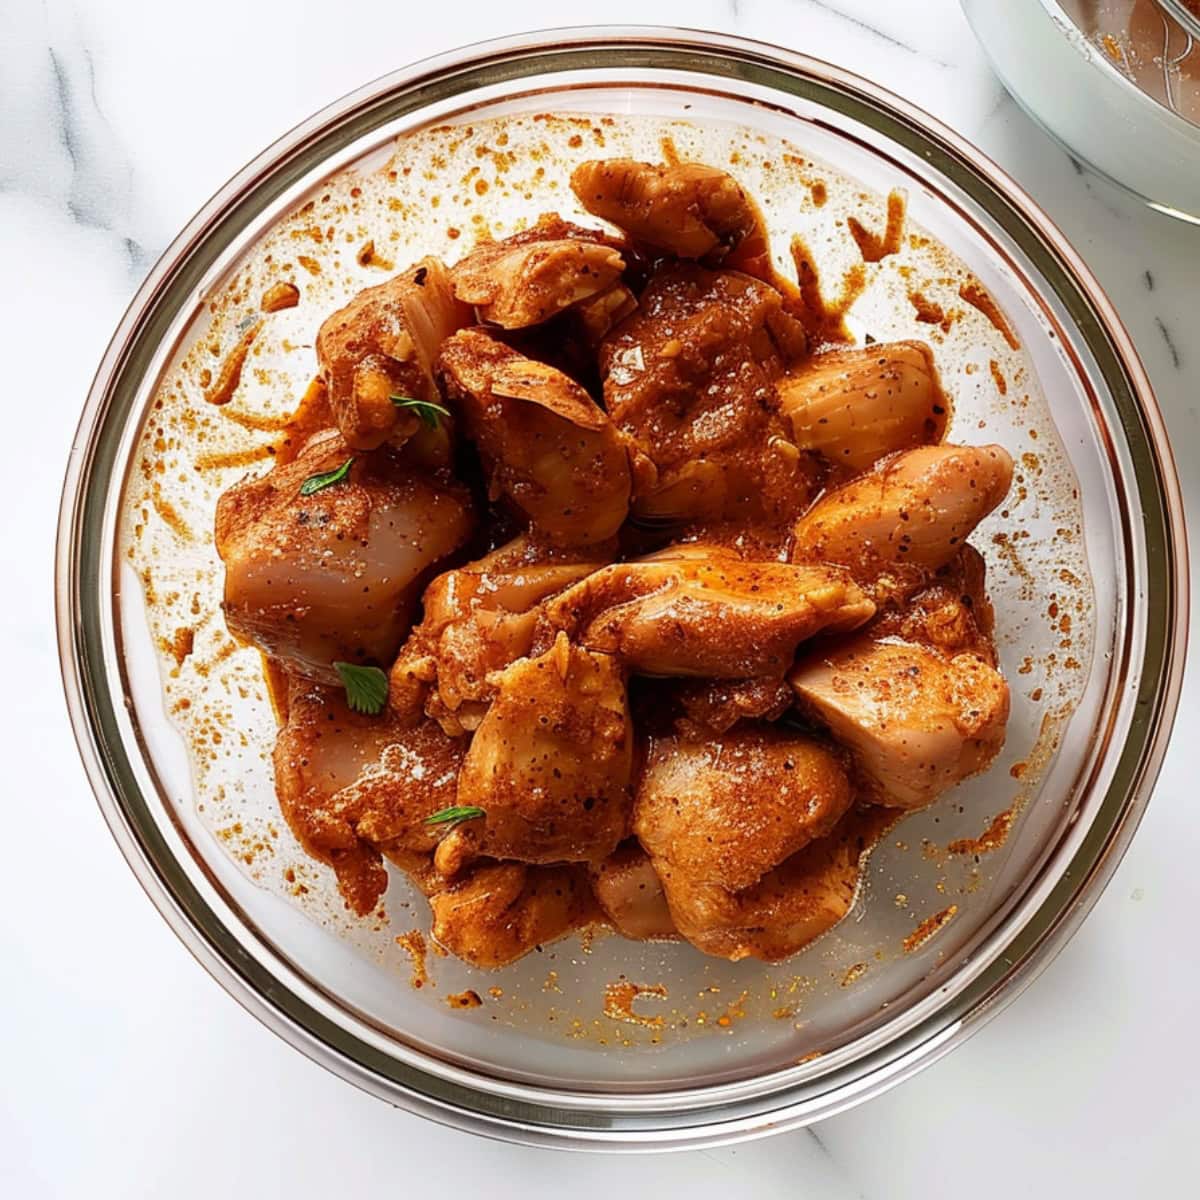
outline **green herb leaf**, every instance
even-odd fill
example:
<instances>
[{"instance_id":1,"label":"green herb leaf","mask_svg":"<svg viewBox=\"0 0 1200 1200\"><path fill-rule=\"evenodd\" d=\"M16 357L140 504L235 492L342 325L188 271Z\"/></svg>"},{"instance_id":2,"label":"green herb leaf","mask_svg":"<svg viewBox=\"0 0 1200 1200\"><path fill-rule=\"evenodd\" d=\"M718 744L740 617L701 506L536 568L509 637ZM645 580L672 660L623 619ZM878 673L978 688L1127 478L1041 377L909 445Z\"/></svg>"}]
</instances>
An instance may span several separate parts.
<instances>
[{"instance_id":1,"label":"green herb leaf","mask_svg":"<svg viewBox=\"0 0 1200 1200\"><path fill-rule=\"evenodd\" d=\"M355 460L353 455L337 468L327 472L315 474L305 479L299 490L301 496L309 496L326 488L341 482L347 478L351 467Z\"/></svg>"},{"instance_id":2,"label":"green herb leaf","mask_svg":"<svg viewBox=\"0 0 1200 1200\"><path fill-rule=\"evenodd\" d=\"M389 399L398 408L414 410L429 430L437 430L440 416L449 418L451 414L448 409L436 403L427 401L393 395Z\"/></svg>"},{"instance_id":3,"label":"green herb leaf","mask_svg":"<svg viewBox=\"0 0 1200 1200\"><path fill-rule=\"evenodd\" d=\"M388 695L388 676L379 667L365 666L340 661L332 663L345 688L347 704L354 711L369 715L376 715L382 711Z\"/></svg>"},{"instance_id":4,"label":"green herb leaf","mask_svg":"<svg viewBox=\"0 0 1200 1200\"><path fill-rule=\"evenodd\" d=\"M485 809L475 806L451 806L425 817L425 824L454 824L484 816Z\"/></svg>"}]
</instances>

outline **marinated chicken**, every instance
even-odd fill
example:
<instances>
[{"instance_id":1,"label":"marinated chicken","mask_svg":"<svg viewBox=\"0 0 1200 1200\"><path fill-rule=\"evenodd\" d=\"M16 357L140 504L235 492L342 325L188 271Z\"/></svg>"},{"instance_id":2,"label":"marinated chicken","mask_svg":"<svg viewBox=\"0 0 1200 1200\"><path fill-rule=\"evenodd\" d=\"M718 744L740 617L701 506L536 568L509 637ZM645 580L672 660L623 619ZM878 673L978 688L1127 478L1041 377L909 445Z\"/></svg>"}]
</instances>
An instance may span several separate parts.
<instances>
[{"instance_id":1,"label":"marinated chicken","mask_svg":"<svg viewBox=\"0 0 1200 1200\"><path fill-rule=\"evenodd\" d=\"M718 259L760 227L758 209L733 177L722 171L702 164L686 163L662 166L620 159L585 162L575 169L571 178L571 187L587 211L609 221L648 246L682 259Z\"/></svg>"},{"instance_id":2,"label":"marinated chicken","mask_svg":"<svg viewBox=\"0 0 1200 1200\"><path fill-rule=\"evenodd\" d=\"M604 560L546 547L523 535L476 561L438 576L424 592L424 619L415 630L391 669L389 702L398 706L420 705L451 734L463 734L477 728L496 692L497 672L531 652L541 614L540 603L605 565Z\"/></svg>"},{"instance_id":3,"label":"marinated chicken","mask_svg":"<svg viewBox=\"0 0 1200 1200\"><path fill-rule=\"evenodd\" d=\"M490 493L504 496L527 517L533 530L553 543L583 545L613 537L627 515L631 486L631 466L625 441L604 412L579 384L552 366L523 356L483 330L470 328L445 342L439 361L449 400L463 416L466 431L476 444L490 473Z\"/></svg>"},{"instance_id":4,"label":"marinated chicken","mask_svg":"<svg viewBox=\"0 0 1200 1200\"><path fill-rule=\"evenodd\" d=\"M745 562L726 550L697 543L672 547L647 559L602 567L549 601L544 610L551 625L566 630L583 646L617 656L637 673L654 676L680 675L727 679L782 677L794 659L797 645L820 632L844 632L860 626L875 613L875 606L841 568L769 562Z\"/></svg>"},{"instance_id":5,"label":"marinated chicken","mask_svg":"<svg viewBox=\"0 0 1200 1200\"><path fill-rule=\"evenodd\" d=\"M599 362L604 381L604 401L613 422L656 467L656 477L643 483L634 499L634 515L643 522L674 523L725 518L753 519L768 516L794 520L806 505L814 489L781 411L777 385L787 368L805 355L807 338L800 323L786 312L782 295L769 285L736 271L712 271L691 264L668 264L657 269L641 295L638 310L616 327L600 346Z\"/></svg>"},{"instance_id":6,"label":"marinated chicken","mask_svg":"<svg viewBox=\"0 0 1200 1200\"><path fill-rule=\"evenodd\" d=\"M885 575L903 574L919 579L947 564L958 552L978 523L998 506L1008 492L1012 476L1012 459L1000 446L968 447L936 444L888 456L866 472L824 496L795 524L793 561L835 563L847 568L860 583L872 584Z\"/></svg>"},{"instance_id":7,"label":"marinated chicken","mask_svg":"<svg viewBox=\"0 0 1200 1200\"><path fill-rule=\"evenodd\" d=\"M585 869L567 866L533 867L514 862L493 862L477 867L469 876L449 888L435 892L430 898L433 937L438 944L474 967L496 969L576 929L596 922L599 914Z\"/></svg>"},{"instance_id":8,"label":"marinated chicken","mask_svg":"<svg viewBox=\"0 0 1200 1200\"><path fill-rule=\"evenodd\" d=\"M833 351L814 357L780 380L777 386L782 413L789 422L792 440L799 449L814 452L847 474L865 471L890 452L942 441L948 418L948 402L942 390L930 349L918 342L903 342L857 349Z\"/></svg>"},{"instance_id":9,"label":"marinated chicken","mask_svg":"<svg viewBox=\"0 0 1200 1200\"><path fill-rule=\"evenodd\" d=\"M730 174L697 163L584 162L570 182L584 209L618 230L588 229L549 213L513 237L483 241L451 266L429 257L355 297L316 331L316 354L328 400L267 474L235 484L218 503L215 542L226 569L224 612L231 631L259 647L287 686L273 764L280 809L305 851L331 868L348 907L375 914L392 872L405 872L429 902L435 943L479 969L498 968L574 930L602 924L633 940L684 940L706 955L774 961L797 952L842 919L855 903L864 855L904 809L920 808L992 761L1003 743L1010 699L997 654L982 556L966 540L1006 497L1014 468L1004 448L945 443L953 409L930 347L912 340L813 353L797 313L795 284L776 277L759 207Z\"/></svg>"},{"instance_id":10,"label":"marinated chicken","mask_svg":"<svg viewBox=\"0 0 1200 1200\"><path fill-rule=\"evenodd\" d=\"M530 230L501 241L484 243L451 270L452 288L457 299L474 307L480 319L509 330L540 324L575 304L615 291L627 264L618 249L598 235L549 217Z\"/></svg>"},{"instance_id":11,"label":"marinated chicken","mask_svg":"<svg viewBox=\"0 0 1200 1200\"><path fill-rule=\"evenodd\" d=\"M347 444L355 450L373 450L389 440L400 443L422 430L419 410L403 403L408 400L435 404L442 399L433 373L437 354L446 337L471 322L470 308L455 298L448 273L439 260L427 258L387 282L360 292L347 306L327 318L316 335L317 359L325 378L330 403L338 428Z\"/></svg>"},{"instance_id":12,"label":"marinated chicken","mask_svg":"<svg viewBox=\"0 0 1200 1200\"><path fill-rule=\"evenodd\" d=\"M466 747L445 735L437 723L394 713L372 716L351 711L341 691L293 677L288 691L287 718L274 750L276 787L283 815L307 852L334 868L340 890L350 908L361 916L372 910L388 884L381 856L404 853L424 862L435 851L442 830L425 818L455 804L458 774Z\"/></svg>"},{"instance_id":13,"label":"marinated chicken","mask_svg":"<svg viewBox=\"0 0 1200 1200\"><path fill-rule=\"evenodd\" d=\"M440 563L466 543L475 529L475 508L468 489L445 474L413 471L391 450L355 457L335 430L313 438L295 460L262 476L236 485L221 497L216 512L215 543L225 567L224 613L230 630L294 672L337 684L336 661L389 662L397 652L417 613L423 586ZM341 474L336 484L312 490L311 482Z\"/></svg>"},{"instance_id":14,"label":"marinated chicken","mask_svg":"<svg viewBox=\"0 0 1200 1200\"><path fill-rule=\"evenodd\" d=\"M833 750L806 736L773 727L749 724L697 745L666 738L654 744L639 782L633 828L660 877L673 921L681 934L699 948L732 957L765 956L742 921L746 892L812 841L828 836L852 805L854 794L848 775ZM730 927L730 913L738 914L736 927Z\"/></svg>"},{"instance_id":15,"label":"marinated chicken","mask_svg":"<svg viewBox=\"0 0 1200 1200\"><path fill-rule=\"evenodd\" d=\"M1003 743L1010 696L1004 679L991 663L973 652L941 653L917 644L877 640L865 635L799 662L788 677L803 709L827 727L832 737L851 751L871 800L904 808L924 807L949 787L987 767Z\"/></svg>"},{"instance_id":16,"label":"marinated chicken","mask_svg":"<svg viewBox=\"0 0 1200 1200\"><path fill-rule=\"evenodd\" d=\"M546 863L569 861L598 862L608 855L627 832L632 796L630 787L634 747L623 666L618 658L573 646L563 634L545 654L518 659L498 675L495 697L472 739L458 779L459 803L484 809L475 841L480 852L494 858Z\"/></svg>"},{"instance_id":17,"label":"marinated chicken","mask_svg":"<svg viewBox=\"0 0 1200 1200\"><path fill-rule=\"evenodd\" d=\"M592 886L597 901L614 928L624 936L636 940L653 940L674 938L678 935L659 876L641 843L634 838L625 842L597 868L592 877Z\"/></svg>"}]
</instances>

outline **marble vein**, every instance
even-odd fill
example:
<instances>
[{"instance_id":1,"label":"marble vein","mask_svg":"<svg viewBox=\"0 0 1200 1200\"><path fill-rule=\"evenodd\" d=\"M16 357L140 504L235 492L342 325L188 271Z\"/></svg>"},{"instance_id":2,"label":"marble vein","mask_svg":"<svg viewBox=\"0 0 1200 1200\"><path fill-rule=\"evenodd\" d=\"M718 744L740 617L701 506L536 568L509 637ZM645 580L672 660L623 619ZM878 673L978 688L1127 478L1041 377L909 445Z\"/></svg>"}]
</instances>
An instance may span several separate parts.
<instances>
[{"instance_id":1,"label":"marble vein","mask_svg":"<svg viewBox=\"0 0 1200 1200\"><path fill-rule=\"evenodd\" d=\"M947 69L953 65L905 41L885 32L873 24L855 15L848 13L826 0L804 0L811 6L819 9L861 30L876 39L916 57Z\"/></svg>"},{"instance_id":2,"label":"marble vein","mask_svg":"<svg viewBox=\"0 0 1200 1200\"><path fill-rule=\"evenodd\" d=\"M1156 326L1160 333L1165 344L1173 366L1177 371L1182 367L1182 358L1178 348L1167 326L1162 318L1156 315L1154 319Z\"/></svg>"}]
</instances>

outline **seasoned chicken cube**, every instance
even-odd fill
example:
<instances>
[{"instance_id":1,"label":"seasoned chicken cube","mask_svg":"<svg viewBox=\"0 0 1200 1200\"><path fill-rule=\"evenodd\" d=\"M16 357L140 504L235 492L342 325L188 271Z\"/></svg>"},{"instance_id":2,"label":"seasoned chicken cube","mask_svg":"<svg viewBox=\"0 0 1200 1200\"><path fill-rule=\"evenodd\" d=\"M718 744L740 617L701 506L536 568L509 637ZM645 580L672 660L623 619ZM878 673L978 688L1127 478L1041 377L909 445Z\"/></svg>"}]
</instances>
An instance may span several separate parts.
<instances>
[{"instance_id":1,"label":"seasoned chicken cube","mask_svg":"<svg viewBox=\"0 0 1200 1200\"><path fill-rule=\"evenodd\" d=\"M806 352L802 326L785 312L778 291L746 275L685 264L659 268L642 294L638 310L616 327L601 345L599 358L607 410L615 423L657 467L657 482L639 488L633 511L642 521L683 521L762 516L793 518L809 500L813 486L778 408L776 384L789 364Z\"/></svg>"},{"instance_id":2,"label":"seasoned chicken cube","mask_svg":"<svg viewBox=\"0 0 1200 1200\"><path fill-rule=\"evenodd\" d=\"M541 602L604 566L604 559L539 543L523 534L480 559L440 575L430 583L423 597L424 615L391 670L391 693L398 699L416 694L428 714L439 720L450 734L474 731L495 694L497 672L530 653L539 622Z\"/></svg>"},{"instance_id":3,"label":"seasoned chicken cube","mask_svg":"<svg viewBox=\"0 0 1200 1200\"><path fill-rule=\"evenodd\" d=\"M837 563L849 569L859 583L870 583L896 568L932 572L950 562L979 522L1003 501L1012 480L1012 457L1000 446L973 447L940 445L922 447L887 457L869 471L827 494L795 524L793 561Z\"/></svg>"},{"instance_id":4,"label":"seasoned chicken cube","mask_svg":"<svg viewBox=\"0 0 1200 1200\"><path fill-rule=\"evenodd\" d=\"M889 453L940 441L946 428L949 403L942 390L932 353L924 343L910 341L828 352L810 358L777 382L781 411L790 424L792 440L800 449L815 451L832 464L851 473L862 472Z\"/></svg>"},{"instance_id":5,"label":"seasoned chicken cube","mask_svg":"<svg viewBox=\"0 0 1200 1200\"><path fill-rule=\"evenodd\" d=\"M530 653L537 625L539 603L605 564L570 552L540 545L523 535L476 561L438 576L427 588L423 598L424 616L392 668L390 694L399 702L410 695L453 736L476 729L496 691L496 672Z\"/></svg>"},{"instance_id":6,"label":"seasoned chicken cube","mask_svg":"<svg viewBox=\"0 0 1200 1200\"><path fill-rule=\"evenodd\" d=\"M274 753L276 788L281 810L294 834L312 856L334 868L342 894L350 908L361 916L371 911L388 885L380 851L393 857L406 853L414 860L427 860L445 829L426 823L426 817L455 804L457 775L464 751L463 743L447 737L434 721L420 720L417 724L387 709L377 717L360 714L349 709L342 691L293 677L289 685L287 721L279 733Z\"/></svg>"},{"instance_id":7,"label":"seasoned chicken cube","mask_svg":"<svg viewBox=\"0 0 1200 1200\"><path fill-rule=\"evenodd\" d=\"M481 864L452 888L436 892L429 898L433 914L433 940L470 965L484 969L497 969L577 928L593 923L599 916L584 868L565 866L533 867L518 863Z\"/></svg>"},{"instance_id":8,"label":"seasoned chicken cube","mask_svg":"<svg viewBox=\"0 0 1200 1200\"><path fill-rule=\"evenodd\" d=\"M662 166L625 159L582 162L573 172L570 186L586 210L620 227L639 241L682 258L716 260L747 237L757 232L761 222L756 206L735 179L722 170L691 162Z\"/></svg>"},{"instance_id":9,"label":"seasoned chicken cube","mask_svg":"<svg viewBox=\"0 0 1200 1200\"><path fill-rule=\"evenodd\" d=\"M588 231L549 215L531 229L502 240L483 243L450 270L451 280L456 299L475 307L481 319L507 329L518 329L542 323L565 309L612 289L625 269L625 261L617 247L599 231Z\"/></svg>"},{"instance_id":10,"label":"seasoned chicken cube","mask_svg":"<svg viewBox=\"0 0 1200 1200\"><path fill-rule=\"evenodd\" d=\"M707 952L728 935L725 913L731 898L755 886L764 876L815 839L826 837L850 807L854 792L838 758L814 739L770 726L743 726L700 745L673 738L655 739L638 786L634 812L634 830L659 873L674 922L683 936Z\"/></svg>"},{"instance_id":11,"label":"seasoned chicken cube","mask_svg":"<svg viewBox=\"0 0 1200 1200\"><path fill-rule=\"evenodd\" d=\"M396 404L392 397L438 403L442 400L434 376L434 366L443 340L472 321L470 308L455 299L447 270L436 258L426 258L385 283L365 289L323 323L316 338L317 357L328 388L329 401L342 436L355 450L371 450L390 438L398 442L422 429L419 412Z\"/></svg>"},{"instance_id":12,"label":"seasoned chicken cube","mask_svg":"<svg viewBox=\"0 0 1200 1200\"><path fill-rule=\"evenodd\" d=\"M747 888L736 892L712 888L688 898L693 925L687 939L707 954L738 961L749 957L773 963L795 954L844 919L855 901L867 853L896 821L895 813L881 808L852 809L828 835L813 841Z\"/></svg>"},{"instance_id":13,"label":"seasoned chicken cube","mask_svg":"<svg viewBox=\"0 0 1200 1200\"><path fill-rule=\"evenodd\" d=\"M387 451L356 457L333 431L313 438L294 461L232 487L217 505L215 542L225 566L224 611L229 629L296 672L337 684L333 661L390 662L409 628L422 587L439 563L466 541L474 529L473 505L466 489L444 477L414 474ZM321 475L336 475L335 481L304 494Z\"/></svg>"},{"instance_id":14,"label":"seasoned chicken cube","mask_svg":"<svg viewBox=\"0 0 1200 1200\"><path fill-rule=\"evenodd\" d=\"M626 518L631 487L630 457L624 439L586 391L561 371L520 354L479 328L456 334L444 345L439 367L452 405L462 414L469 437L475 441L490 473L493 492L504 495L529 518L534 530L557 545L584 545L610 538Z\"/></svg>"},{"instance_id":15,"label":"seasoned chicken cube","mask_svg":"<svg viewBox=\"0 0 1200 1200\"><path fill-rule=\"evenodd\" d=\"M874 605L841 569L776 563L744 562L727 550L700 544L677 545L638 562L612 564L588 576L545 603L546 620L553 628L564 629L584 647L618 656L631 670L643 674L725 678L782 677L794 659L798 643L820 632L843 632L859 627L875 613Z\"/></svg>"},{"instance_id":16,"label":"seasoned chicken cube","mask_svg":"<svg viewBox=\"0 0 1200 1200\"><path fill-rule=\"evenodd\" d=\"M630 811L633 735L622 668L614 658L574 647L561 634L549 651L537 657L519 659L498 675L495 698L473 737L458 779L459 803L485 810L472 832L480 855L537 863L568 861L599 863L626 834Z\"/></svg>"},{"instance_id":17,"label":"seasoned chicken cube","mask_svg":"<svg viewBox=\"0 0 1200 1200\"><path fill-rule=\"evenodd\" d=\"M592 874L592 884L595 897L609 920L623 936L637 940L657 940L678 937L660 880L648 855L635 838L622 843Z\"/></svg>"},{"instance_id":18,"label":"seasoned chicken cube","mask_svg":"<svg viewBox=\"0 0 1200 1200\"><path fill-rule=\"evenodd\" d=\"M956 783L988 766L1003 745L1009 708L1009 690L1002 676L987 660L971 652L943 655L923 647L861 636L833 649L821 651L799 663L788 676L801 710L828 727L831 736L852 753L859 771L880 803L908 809L923 807Z\"/></svg>"}]
</instances>

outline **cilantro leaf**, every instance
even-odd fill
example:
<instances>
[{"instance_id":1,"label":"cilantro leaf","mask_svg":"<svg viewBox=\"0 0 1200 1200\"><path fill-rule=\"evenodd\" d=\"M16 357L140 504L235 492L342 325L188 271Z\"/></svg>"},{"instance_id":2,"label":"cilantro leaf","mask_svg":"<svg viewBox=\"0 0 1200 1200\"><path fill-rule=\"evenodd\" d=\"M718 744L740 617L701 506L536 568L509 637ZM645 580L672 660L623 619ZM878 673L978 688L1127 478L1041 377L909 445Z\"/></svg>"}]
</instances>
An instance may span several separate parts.
<instances>
[{"instance_id":1,"label":"cilantro leaf","mask_svg":"<svg viewBox=\"0 0 1200 1200\"><path fill-rule=\"evenodd\" d=\"M456 805L445 808L426 817L425 824L454 824L484 816L485 810L477 806L460 806Z\"/></svg>"},{"instance_id":2,"label":"cilantro leaf","mask_svg":"<svg viewBox=\"0 0 1200 1200\"><path fill-rule=\"evenodd\" d=\"M353 711L369 715L376 715L381 712L386 702L388 691L388 677L379 667L364 666L347 662L338 661L333 664L345 688L347 704Z\"/></svg>"},{"instance_id":3,"label":"cilantro leaf","mask_svg":"<svg viewBox=\"0 0 1200 1200\"><path fill-rule=\"evenodd\" d=\"M393 395L389 398L395 407L403 409L410 409L416 412L424 425L431 430L437 430L440 416L451 417L451 412L441 405L433 402Z\"/></svg>"},{"instance_id":4,"label":"cilantro leaf","mask_svg":"<svg viewBox=\"0 0 1200 1200\"><path fill-rule=\"evenodd\" d=\"M338 467L332 470L310 476L302 482L299 492L301 496L309 496L326 488L341 482L347 478L351 467L355 460L353 455Z\"/></svg>"}]
</instances>

